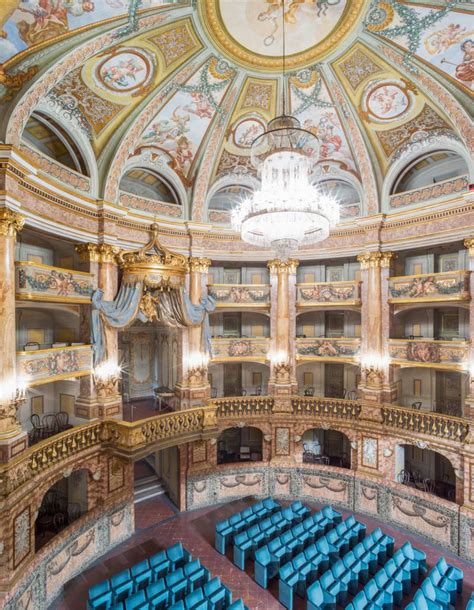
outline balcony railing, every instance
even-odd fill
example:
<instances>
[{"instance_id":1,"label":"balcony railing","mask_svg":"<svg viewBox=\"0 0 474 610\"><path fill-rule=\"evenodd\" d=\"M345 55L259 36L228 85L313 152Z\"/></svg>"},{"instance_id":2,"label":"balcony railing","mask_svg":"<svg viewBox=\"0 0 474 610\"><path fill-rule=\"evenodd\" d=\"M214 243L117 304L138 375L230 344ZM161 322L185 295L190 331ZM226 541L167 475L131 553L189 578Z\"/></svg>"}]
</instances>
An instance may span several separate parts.
<instances>
[{"instance_id":1,"label":"balcony railing","mask_svg":"<svg viewBox=\"0 0 474 610\"><path fill-rule=\"evenodd\" d=\"M212 338L212 361L258 361L263 362L267 360L270 346L270 338Z\"/></svg>"},{"instance_id":2,"label":"balcony railing","mask_svg":"<svg viewBox=\"0 0 474 610\"><path fill-rule=\"evenodd\" d=\"M297 416L311 416L324 417L348 420L358 420L361 412L361 405L356 401L329 398L311 397L294 397L292 401L293 414Z\"/></svg>"},{"instance_id":3,"label":"balcony railing","mask_svg":"<svg viewBox=\"0 0 474 610\"><path fill-rule=\"evenodd\" d=\"M461 270L460 271L393 277L389 278L389 303L396 303L429 302L446 301L465 301L470 299L469 280L469 271Z\"/></svg>"},{"instance_id":4,"label":"balcony railing","mask_svg":"<svg viewBox=\"0 0 474 610\"><path fill-rule=\"evenodd\" d=\"M218 308L268 308L270 305L270 284L244 284L240 285L222 284L214 284L208 286L208 294L214 298Z\"/></svg>"},{"instance_id":5,"label":"balcony railing","mask_svg":"<svg viewBox=\"0 0 474 610\"><path fill-rule=\"evenodd\" d=\"M411 364L417 366L452 369L465 369L469 361L469 357L470 341L455 341L423 339L415 339L411 340L403 339L389 339L389 356L393 364Z\"/></svg>"},{"instance_id":6,"label":"balcony railing","mask_svg":"<svg viewBox=\"0 0 474 610\"><path fill-rule=\"evenodd\" d=\"M361 302L360 293L360 282L356 281L342 281L340 282L302 283L297 285L297 305L300 307L315 307L345 305L351 305L360 306Z\"/></svg>"},{"instance_id":7,"label":"balcony railing","mask_svg":"<svg viewBox=\"0 0 474 610\"><path fill-rule=\"evenodd\" d=\"M360 338L296 338L296 353L298 361L327 361L336 360L340 362L355 362L360 352Z\"/></svg>"},{"instance_id":8,"label":"balcony railing","mask_svg":"<svg viewBox=\"0 0 474 610\"><path fill-rule=\"evenodd\" d=\"M468 176L459 176L438 183L404 192L399 194L390 195L390 207L397 208L418 203L432 201L439 198L443 198L465 192L469 190L469 180Z\"/></svg>"},{"instance_id":9,"label":"balcony railing","mask_svg":"<svg viewBox=\"0 0 474 610\"><path fill-rule=\"evenodd\" d=\"M93 274L30 262L19 261L15 263L16 269L16 298L21 299L49 302L85 303L90 302L93 290L92 275Z\"/></svg>"},{"instance_id":10,"label":"balcony railing","mask_svg":"<svg viewBox=\"0 0 474 610\"><path fill-rule=\"evenodd\" d=\"M416 411L412 409L387 405L382 406L382 416L384 426L400 430L424 434L453 441L462 442L464 441L469 431L469 423L461 418L430 412L425 413L420 411Z\"/></svg>"},{"instance_id":11,"label":"balcony railing","mask_svg":"<svg viewBox=\"0 0 474 610\"><path fill-rule=\"evenodd\" d=\"M213 400L213 405L217 407L217 417L256 416L269 415L273 412L274 399L271 397L234 397L232 398L225 398Z\"/></svg>"},{"instance_id":12,"label":"balcony railing","mask_svg":"<svg viewBox=\"0 0 474 610\"><path fill-rule=\"evenodd\" d=\"M86 375L91 373L93 367L92 360L92 350L90 345L78 345L80 346L63 347L30 351L25 351L17 352L17 374L27 385L32 386L44 383L49 382Z\"/></svg>"}]
</instances>

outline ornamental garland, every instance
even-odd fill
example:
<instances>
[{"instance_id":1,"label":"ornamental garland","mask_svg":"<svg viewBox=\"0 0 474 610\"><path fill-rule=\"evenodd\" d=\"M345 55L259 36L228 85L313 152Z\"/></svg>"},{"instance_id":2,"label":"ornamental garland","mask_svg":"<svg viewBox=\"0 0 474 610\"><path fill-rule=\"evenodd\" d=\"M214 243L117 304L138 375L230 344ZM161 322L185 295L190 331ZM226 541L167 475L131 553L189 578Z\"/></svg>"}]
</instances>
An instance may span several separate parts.
<instances>
[{"instance_id":1,"label":"ornamental garland","mask_svg":"<svg viewBox=\"0 0 474 610\"><path fill-rule=\"evenodd\" d=\"M308 355L332 357L343 356L352 356L356 354L358 350L358 346L342 345L338 343L326 341L318 342L305 346L298 346L298 354L303 355Z\"/></svg>"},{"instance_id":2,"label":"ornamental garland","mask_svg":"<svg viewBox=\"0 0 474 610\"><path fill-rule=\"evenodd\" d=\"M128 23L117 31L114 37L117 38L121 38L129 35L137 31L139 27L138 12L143 0L130 0L128 15Z\"/></svg>"},{"instance_id":3,"label":"ornamental garland","mask_svg":"<svg viewBox=\"0 0 474 610\"><path fill-rule=\"evenodd\" d=\"M311 107L328 108L333 108L334 104L320 99L321 90L323 82L317 65L312 67L290 75L289 79L291 90L301 103L291 112L295 115L300 114ZM303 90L305 88L306 83L311 84L315 79L315 83L310 93L306 94Z\"/></svg>"},{"instance_id":4,"label":"ornamental garland","mask_svg":"<svg viewBox=\"0 0 474 610\"><path fill-rule=\"evenodd\" d=\"M205 96L207 100L216 112L224 112L213 97L213 93L226 88L229 82L235 75L235 70L225 60L212 57L206 62L205 69L201 70L199 77L199 84L195 85L176 85L176 90L191 93L198 93ZM218 80L217 82L209 83L209 73Z\"/></svg>"},{"instance_id":5,"label":"ornamental garland","mask_svg":"<svg viewBox=\"0 0 474 610\"><path fill-rule=\"evenodd\" d=\"M437 280L433 277L426 278L419 278L408 285L405 285L400 288L390 287L390 293L393 298L397 298L406 296L414 298L421 296L425 296L436 291L440 294L447 295L458 294L464 290L464 281L462 280L453 284L450 279L448 284L445 280Z\"/></svg>"},{"instance_id":6,"label":"ornamental garland","mask_svg":"<svg viewBox=\"0 0 474 610\"><path fill-rule=\"evenodd\" d=\"M20 287L26 287L26 282L34 290L44 292L53 289L57 289L59 294L66 297L71 287L73 292L81 296L88 297L92 294L92 287L86 284L81 283L74 279L71 274L52 272L49 276L41 274L36 276L27 275L24 269L20 269L19 274L19 283Z\"/></svg>"},{"instance_id":7,"label":"ornamental garland","mask_svg":"<svg viewBox=\"0 0 474 610\"><path fill-rule=\"evenodd\" d=\"M374 0L364 23L364 26L367 31L392 39L402 36L406 36L408 40L408 50L404 55L404 63L411 71L413 68L410 63L413 56L420 45L422 35L425 30L443 18L458 2L455 0L450 0L442 9L430 11L427 15L421 17L417 15L416 10L395 0ZM388 27L394 18L395 13L401 21L402 25Z\"/></svg>"}]
</instances>

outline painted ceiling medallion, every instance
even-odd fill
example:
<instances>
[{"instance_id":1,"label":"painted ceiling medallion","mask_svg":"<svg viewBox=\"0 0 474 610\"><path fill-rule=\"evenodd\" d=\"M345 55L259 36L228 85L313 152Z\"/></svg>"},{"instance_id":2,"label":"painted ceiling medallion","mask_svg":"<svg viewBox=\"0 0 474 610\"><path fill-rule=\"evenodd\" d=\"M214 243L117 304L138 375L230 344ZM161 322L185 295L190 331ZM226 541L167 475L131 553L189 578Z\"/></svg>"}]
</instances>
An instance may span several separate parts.
<instances>
[{"instance_id":1,"label":"painted ceiling medallion","mask_svg":"<svg viewBox=\"0 0 474 610\"><path fill-rule=\"evenodd\" d=\"M129 95L137 91L142 92L149 84L152 79L154 71L154 62L150 54L142 49L134 48L119 48L106 55L102 62L97 65L95 72L95 79L98 85L103 89L117 93L121 93Z\"/></svg>"},{"instance_id":2,"label":"painted ceiling medallion","mask_svg":"<svg viewBox=\"0 0 474 610\"><path fill-rule=\"evenodd\" d=\"M281 0L241 0L237 2L229 0L204 0L199 5L201 17L211 36L221 49L236 61L256 69L281 69L282 39ZM289 68L297 68L311 63L335 49L362 15L364 2L360 0L290 0L285 3L285 22L287 42L287 56L286 63Z\"/></svg>"},{"instance_id":3,"label":"painted ceiling medallion","mask_svg":"<svg viewBox=\"0 0 474 610\"><path fill-rule=\"evenodd\" d=\"M375 122L390 122L399 120L412 108L415 90L407 82L400 80L378 80L369 84L363 95L361 103L361 112L365 119Z\"/></svg>"},{"instance_id":4,"label":"painted ceiling medallion","mask_svg":"<svg viewBox=\"0 0 474 610\"><path fill-rule=\"evenodd\" d=\"M246 118L238 123L233 131L233 142L237 147L245 149L250 149L253 141L265 131L265 125L260 120L250 117L252 118Z\"/></svg>"}]
</instances>

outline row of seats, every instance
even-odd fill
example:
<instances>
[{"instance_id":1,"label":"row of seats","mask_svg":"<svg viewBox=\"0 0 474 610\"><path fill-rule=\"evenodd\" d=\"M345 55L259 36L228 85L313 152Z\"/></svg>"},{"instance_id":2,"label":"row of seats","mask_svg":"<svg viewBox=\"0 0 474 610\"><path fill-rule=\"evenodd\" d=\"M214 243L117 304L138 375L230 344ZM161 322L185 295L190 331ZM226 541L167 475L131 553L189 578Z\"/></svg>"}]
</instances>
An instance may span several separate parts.
<instances>
[{"instance_id":1,"label":"row of seats","mask_svg":"<svg viewBox=\"0 0 474 610\"><path fill-rule=\"evenodd\" d=\"M212 578L208 570L184 548L180 542L154 555L150 558L136 564L129 570L125 570L90 588L87 606L88 610L162 610L170 608L174 610L220 610L230 608L234 610L247 610L240 599L232 605L232 592L220 582L219 578Z\"/></svg>"},{"instance_id":2,"label":"row of seats","mask_svg":"<svg viewBox=\"0 0 474 610\"><path fill-rule=\"evenodd\" d=\"M342 515L331 507L325 508L304 519L299 525L293 527L260 548L255 552L254 577L257 583L264 588L268 588L268 582L278 574L281 564L290 561L294 556L302 551L305 547L318 539L342 521Z\"/></svg>"},{"instance_id":3,"label":"row of seats","mask_svg":"<svg viewBox=\"0 0 474 610\"><path fill-rule=\"evenodd\" d=\"M371 534L364 538L350 550L344 553L342 557L337 561L315 582L308 589L308 610L318 608L335 609L337 604L344 604L347 600L348 594L355 595L360 583L367 583L370 574L374 574L378 566L384 564L393 553L394 545L394 539L384 533L377 527Z\"/></svg>"},{"instance_id":4,"label":"row of seats","mask_svg":"<svg viewBox=\"0 0 474 610\"><path fill-rule=\"evenodd\" d=\"M412 583L417 583L426 571L426 553L414 548L407 541L400 549L395 552L392 558L385 562L383 566L354 598L351 604L347 606L347 610L362 610L366 608L401 606L403 596L410 592Z\"/></svg>"},{"instance_id":5,"label":"row of seats","mask_svg":"<svg viewBox=\"0 0 474 610\"><path fill-rule=\"evenodd\" d=\"M248 558L253 558L255 552L258 548L266 543L270 543L277 537L285 532L293 526L296 528L301 526L301 522L306 511L306 507L302 507L304 511L300 510L297 506L295 511L292 506L278 511L270 516L242 531L234 537L233 546L233 556L234 564L242 570L245 570L245 563Z\"/></svg>"},{"instance_id":6,"label":"row of seats","mask_svg":"<svg viewBox=\"0 0 474 610\"><path fill-rule=\"evenodd\" d=\"M474 610L474 593L473 593L467 604L466 609L467 610ZM413 608L410 608L410 610L413 610Z\"/></svg>"},{"instance_id":7,"label":"row of seats","mask_svg":"<svg viewBox=\"0 0 474 610\"><path fill-rule=\"evenodd\" d=\"M220 554L225 554L226 548L233 540L235 535L254 524L263 519L270 516L282 507L270 497L256 503L240 512L233 515L229 518L217 523L215 527L215 548Z\"/></svg>"},{"instance_id":8,"label":"row of seats","mask_svg":"<svg viewBox=\"0 0 474 610\"><path fill-rule=\"evenodd\" d=\"M462 592L463 580L463 571L459 568L449 565L442 556L430 572L415 595L412 602L406 606L406 610L448 610L452 606L456 607L457 595ZM474 593L467 605L466 610L471 610L474 606Z\"/></svg>"}]
</instances>

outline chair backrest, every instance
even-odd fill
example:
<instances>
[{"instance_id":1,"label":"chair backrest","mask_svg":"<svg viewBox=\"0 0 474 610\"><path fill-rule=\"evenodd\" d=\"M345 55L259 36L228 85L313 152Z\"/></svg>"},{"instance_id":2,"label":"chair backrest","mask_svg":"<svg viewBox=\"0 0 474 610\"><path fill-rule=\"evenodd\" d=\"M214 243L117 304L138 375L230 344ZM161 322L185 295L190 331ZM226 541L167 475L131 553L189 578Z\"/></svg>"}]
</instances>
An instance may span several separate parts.
<instances>
[{"instance_id":1,"label":"chair backrest","mask_svg":"<svg viewBox=\"0 0 474 610\"><path fill-rule=\"evenodd\" d=\"M58 424L59 427L69 425L69 415L66 411L61 411L56 414L56 420Z\"/></svg>"},{"instance_id":2,"label":"chair backrest","mask_svg":"<svg viewBox=\"0 0 474 610\"><path fill-rule=\"evenodd\" d=\"M35 413L31 415L30 420L33 426L33 428L39 428L41 425L41 420L38 414Z\"/></svg>"},{"instance_id":3,"label":"chair backrest","mask_svg":"<svg viewBox=\"0 0 474 610\"><path fill-rule=\"evenodd\" d=\"M315 388L312 386L308 386L310 387L305 388L304 393L305 396L314 396Z\"/></svg>"},{"instance_id":4,"label":"chair backrest","mask_svg":"<svg viewBox=\"0 0 474 610\"><path fill-rule=\"evenodd\" d=\"M422 402L420 401L417 401L413 402L412 405L411 405L413 409L420 410L422 405Z\"/></svg>"},{"instance_id":5,"label":"chair backrest","mask_svg":"<svg viewBox=\"0 0 474 610\"><path fill-rule=\"evenodd\" d=\"M352 390L347 393L346 399L351 400L357 400L358 396L357 390Z\"/></svg>"},{"instance_id":6,"label":"chair backrest","mask_svg":"<svg viewBox=\"0 0 474 610\"><path fill-rule=\"evenodd\" d=\"M56 432L58 428L56 416L55 414L47 414L43 416L43 424L47 429L50 432Z\"/></svg>"}]
</instances>

